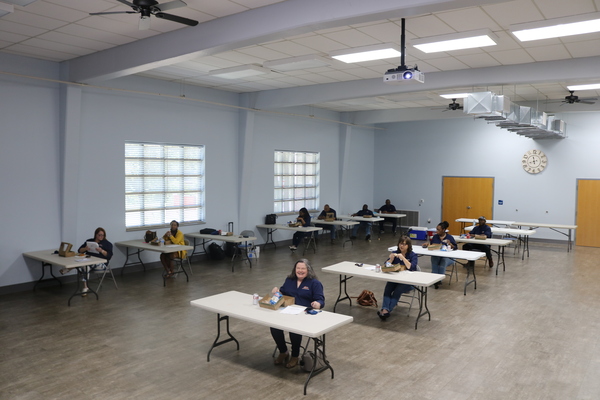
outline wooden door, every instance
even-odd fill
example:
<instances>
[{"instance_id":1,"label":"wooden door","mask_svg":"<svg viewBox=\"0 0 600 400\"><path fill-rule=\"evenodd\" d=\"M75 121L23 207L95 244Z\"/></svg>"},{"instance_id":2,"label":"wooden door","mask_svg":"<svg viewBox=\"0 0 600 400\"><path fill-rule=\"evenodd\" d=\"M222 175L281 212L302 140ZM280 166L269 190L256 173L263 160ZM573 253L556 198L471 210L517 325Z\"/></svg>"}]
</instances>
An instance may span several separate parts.
<instances>
[{"instance_id":1,"label":"wooden door","mask_svg":"<svg viewBox=\"0 0 600 400\"><path fill-rule=\"evenodd\" d=\"M482 215L489 219L493 219L493 208L494 178L456 177L443 177L442 220L448 221L450 225L449 231L453 235L457 235L461 234L460 230L461 224L454 221L459 218L471 218L475 219Z\"/></svg>"},{"instance_id":2,"label":"wooden door","mask_svg":"<svg viewBox=\"0 0 600 400\"><path fill-rule=\"evenodd\" d=\"M581 246L600 247L600 235L598 235L598 227L600 223L600 209L597 205L597 202L600 197L600 180L595 180L579 179L577 182L577 193L576 224L578 227L576 231L576 237L575 244Z\"/></svg>"}]
</instances>

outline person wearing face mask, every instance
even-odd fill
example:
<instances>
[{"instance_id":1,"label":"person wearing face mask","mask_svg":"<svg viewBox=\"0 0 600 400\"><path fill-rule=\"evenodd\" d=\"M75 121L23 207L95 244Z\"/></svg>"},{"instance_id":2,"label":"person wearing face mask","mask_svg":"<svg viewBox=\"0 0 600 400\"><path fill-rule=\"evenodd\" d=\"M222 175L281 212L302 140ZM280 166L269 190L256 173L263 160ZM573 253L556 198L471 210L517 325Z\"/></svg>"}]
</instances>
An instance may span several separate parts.
<instances>
[{"instance_id":1,"label":"person wearing face mask","mask_svg":"<svg viewBox=\"0 0 600 400\"><path fill-rule=\"evenodd\" d=\"M295 298L295 304L312 308L316 310L323 308L325 300L322 282L318 280L312 267L307 259L300 259L296 263L282 286L273 288L272 293L280 292L281 294ZM270 328L272 336L276 343L279 353L278 357L274 361L274 365L281 365L285 363L287 368L293 368L298 364L302 335L290 332L289 334L291 345L291 355L290 357L283 330L275 328Z\"/></svg>"}]
</instances>

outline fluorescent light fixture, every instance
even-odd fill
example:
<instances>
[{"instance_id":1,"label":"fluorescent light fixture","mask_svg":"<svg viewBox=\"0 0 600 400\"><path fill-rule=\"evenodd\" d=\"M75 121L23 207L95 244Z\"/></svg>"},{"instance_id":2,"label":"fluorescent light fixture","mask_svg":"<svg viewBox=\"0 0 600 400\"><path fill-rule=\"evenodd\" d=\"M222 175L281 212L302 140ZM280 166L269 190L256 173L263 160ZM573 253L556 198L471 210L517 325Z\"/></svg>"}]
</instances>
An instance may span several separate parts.
<instances>
[{"instance_id":1,"label":"fluorescent light fixture","mask_svg":"<svg viewBox=\"0 0 600 400\"><path fill-rule=\"evenodd\" d=\"M397 45L389 43L385 43L383 44L354 48L330 52L329 56L340 61L347 63L352 63L400 57L401 53Z\"/></svg>"},{"instance_id":2,"label":"fluorescent light fixture","mask_svg":"<svg viewBox=\"0 0 600 400\"><path fill-rule=\"evenodd\" d=\"M416 39L411 42L412 46L426 53L440 52L483 47L496 45L499 38L488 29L483 29L481 30L471 31L459 33Z\"/></svg>"},{"instance_id":3,"label":"fluorescent light fixture","mask_svg":"<svg viewBox=\"0 0 600 400\"><path fill-rule=\"evenodd\" d=\"M587 14L561 18L551 19L543 21L512 25L509 28L511 33L521 41L529 41L568 36L598 32L600 32L600 13L591 13Z\"/></svg>"},{"instance_id":4,"label":"fluorescent light fixture","mask_svg":"<svg viewBox=\"0 0 600 400\"><path fill-rule=\"evenodd\" d=\"M263 62L263 67L281 72L290 71L314 68L330 66L332 62L323 57L316 55L304 55L306 56L301 56Z\"/></svg>"},{"instance_id":5,"label":"fluorescent light fixture","mask_svg":"<svg viewBox=\"0 0 600 400\"><path fill-rule=\"evenodd\" d=\"M6 15L14 12L14 6L8 4L0 3L0 17L2 17Z\"/></svg>"},{"instance_id":6,"label":"fluorescent light fixture","mask_svg":"<svg viewBox=\"0 0 600 400\"><path fill-rule=\"evenodd\" d=\"M467 98L469 94L470 93L457 93L455 94L440 94L440 97L442 97L446 99L452 99Z\"/></svg>"},{"instance_id":7,"label":"fluorescent light fixture","mask_svg":"<svg viewBox=\"0 0 600 400\"><path fill-rule=\"evenodd\" d=\"M600 83L596 83L594 84L589 84L575 85L571 85L567 86L568 90L572 91L581 90L591 90L600 89Z\"/></svg>"},{"instance_id":8,"label":"fluorescent light fixture","mask_svg":"<svg viewBox=\"0 0 600 400\"><path fill-rule=\"evenodd\" d=\"M208 71L208 75L222 78L227 79L239 79L270 73L271 71L265 68L259 66L253 65L244 65L240 66Z\"/></svg>"}]
</instances>

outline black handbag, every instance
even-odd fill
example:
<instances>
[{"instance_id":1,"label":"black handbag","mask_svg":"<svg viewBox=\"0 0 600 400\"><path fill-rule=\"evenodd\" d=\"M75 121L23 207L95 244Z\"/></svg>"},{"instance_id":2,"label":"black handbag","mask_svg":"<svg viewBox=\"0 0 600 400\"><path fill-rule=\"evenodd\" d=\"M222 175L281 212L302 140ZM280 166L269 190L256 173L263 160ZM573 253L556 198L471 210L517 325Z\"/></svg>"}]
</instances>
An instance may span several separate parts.
<instances>
[{"instance_id":1,"label":"black handbag","mask_svg":"<svg viewBox=\"0 0 600 400\"><path fill-rule=\"evenodd\" d=\"M265 218L265 224L273 225L276 224L276 220L277 216L276 214L267 214Z\"/></svg>"}]
</instances>

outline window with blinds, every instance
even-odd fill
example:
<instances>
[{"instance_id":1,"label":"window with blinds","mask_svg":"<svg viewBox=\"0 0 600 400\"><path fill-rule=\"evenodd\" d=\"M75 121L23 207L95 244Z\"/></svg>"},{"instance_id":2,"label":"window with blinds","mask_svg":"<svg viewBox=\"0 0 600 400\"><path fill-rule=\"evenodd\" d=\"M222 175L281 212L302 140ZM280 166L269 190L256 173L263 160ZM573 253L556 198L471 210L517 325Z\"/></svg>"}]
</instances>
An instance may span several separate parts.
<instances>
[{"instance_id":1,"label":"window with blinds","mask_svg":"<svg viewBox=\"0 0 600 400\"><path fill-rule=\"evenodd\" d=\"M274 213L293 212L297 212L300 208L305 207L309 210L317 209L319 202L319 170L320 166L319 157L319 153L280 151L275 151L274 156Z\"/></svg>"},{"instance_id":2,"label":"window with blinds","mask_svg":"<svg viewBox=\"0 0 600 400\"><path fill-rule=\"evenodd\" d=\"M171 220L176 220L181 224L191 224L204 221L204 167L205 151L203 146L168 144L125 142L125 217L127 230L154 228L168 226Z\"/></svg>"}]
</instances>

